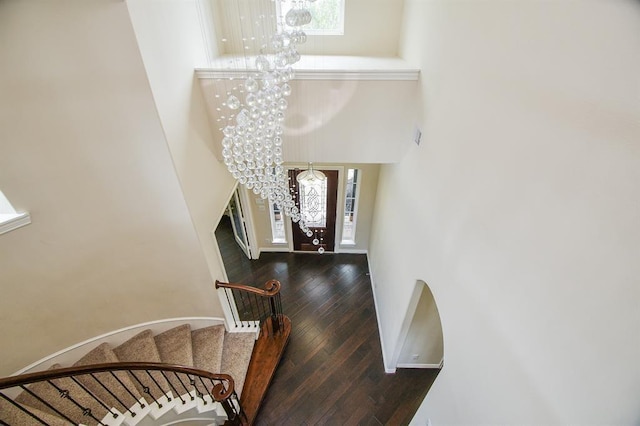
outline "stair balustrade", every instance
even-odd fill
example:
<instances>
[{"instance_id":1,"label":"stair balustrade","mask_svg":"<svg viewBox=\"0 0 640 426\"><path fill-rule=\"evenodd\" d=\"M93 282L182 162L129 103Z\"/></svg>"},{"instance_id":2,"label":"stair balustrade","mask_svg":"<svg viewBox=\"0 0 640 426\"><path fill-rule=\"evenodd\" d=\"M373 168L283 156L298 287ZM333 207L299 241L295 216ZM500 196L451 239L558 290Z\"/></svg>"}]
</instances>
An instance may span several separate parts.
<instances>
[{"instance_id":1,"label":"stair balustrade","mask_svg":"<svg viewBox=\"0 0 640 426\"><path fill-rule=\"evenodd\" d=\"M9 377L0 379L0 411L14 410L13 416L19 424L25 424L23 419L30 419L31 423L47 425L58 420L75 424L110 424L105 419L112 418L118 423L117 418L123 415L135 419L147 405L162 409L164 404L185 405L198 399L204 405L219 401L227 416L227 424L238 425L246 423L246 417L234 388L234 380L230 375L212 373L202 370L181 366L160 363L118 362L61 368ZM9 424L3 414L2 425ZM141 401L135 394L144 396ZM108 413L103 416L97 412ZM30 403L24 402L25 397Z\"/></svg>"},{"instance_id":2,"label":"stair balustrade","mask_svg":"<svg viewBox=\"0 0 640 426\"><path fill-rule=\"evenodd\" d=\"M216 289L223 288L231 310L231 316L236 327L260 327L262 332L266 332L270 336L274 336L281 333L284 327L285 316L283 315L280 291L281 289L281 283L276 279L267 281L262 289L242 284L216 281L215 285Z\"/></svg>"}]
</instances>

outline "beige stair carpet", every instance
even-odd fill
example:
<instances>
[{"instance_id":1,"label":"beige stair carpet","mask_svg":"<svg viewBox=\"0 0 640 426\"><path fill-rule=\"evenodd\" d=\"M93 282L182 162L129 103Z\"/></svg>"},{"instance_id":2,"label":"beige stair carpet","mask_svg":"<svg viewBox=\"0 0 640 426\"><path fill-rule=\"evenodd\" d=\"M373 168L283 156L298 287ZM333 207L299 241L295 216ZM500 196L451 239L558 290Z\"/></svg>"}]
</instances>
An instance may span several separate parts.
<instances>
[{"instance_id":1,"label":"beige stair carpet","mask_svg":"<svg viewBox=\"0 0 640 426\"><path fill-rule=\"evenodd\" d=\"M63 378L50 381L57 386L61 391L68 392L68 398L61 397L60 393L54 386L47 382L38 382L28 386L29 390L51 405L55 410L51 409L27 392L23 392L16 397L15 401L53 415L56 415L56 410L62 413L77 424L96 425L99 423L90 417L83 414L83 408L89 409L94 417L99 420L104 418L108 411L77 384L68 378ZM56 364L49 369L61 368ZM76 402L74 403L71 398ZM78 407L79 404L82 408Z\"/></svg>"},{"instance_id":2,"label":"beige stair carpet","mask_svg":"<svg viewBox=\"0 0 640 426\"><path fill-rule=\"evenodd\" d=\"M9 425L23 425L38 424L38 421L23 411L1 397L0 398L0 422L3 422ZM22 406L27 410L45 423L51 426L68 426L68 422L61 418L50 414L29 406Z\"/></svg>"},{"instance_id":3,"label":"beige stair carpet","mask_svg":"<svg viewBox=\"0 0 640 426\"><path fill-rule=\"evenodd\" d=\"M130 339L114 349L114 352L121 362L149 362L160 363L161 359L151 330L145 330ZM144 391L144 387L147 387L149 392L153 398L158 399L164 395L170 389L165 379L159 371L149 372L153 377L153 381L145 371L136 371L131 375L134 375L133 382L143 396L148 400L149 404L153 403Z\"/></svg>"},{"instance_id":4,"label":"beige stair carpet","mask_svg":"<svg viewBox=\"0 0 640 426\"><path fill-rule=\"evenodd\" d=\"M109 407L114 407L118 410L123 413L137 402L142 397L130 377L126 372L113 372L119 381L110 373L94 373L93 376L97 379L117 397L117 399L108 392L89 375L78 376L78 381L99 398ZM106 363L115 363L120 361L109 344L103 343L92 350L75 363L74 366L82 366Z\"/></svg>"},{"instance_id":5,"label":"beige stair carpet","mask_svg":"<svg viewBox=\"0 0 640 426\"><path fill-rule=\"evenodd\" d=\"M225 333L222 361L221 372L230 375L234 378L236 393L240 396L242 391L248 367L255 342L256 334L252 332L243 332L241 333Z\"/></svg>"},{"instance_id":6,"label":"beige stair carpet","mask_svg":"<svg viewBox=\"0 0 640 426\"><path fill-rule=\"evenodd\" d=\"M213 373L220 373L221 371L223 348L225 333L224 325L216 325L192 331L191 336L193 352L193 367ZM198 391L203 394L207 393L198 379L196 383Z\"/></svg>"},{"instance_id":7,"label":"beige stair carpet","mask_svg":"<svg viewBox=\"0 0 640 426\"><path fill-rule=\"evenodd\" d=\"M191 334L191 328L187 323L164 332L155 336L154 338L162 363L189 367L193 367L193 356ZM174 374L170 372L164 373L168 378L175 395L183 395L191 391L193 388L187 376L183 374Z\"/></svg>"},{"instance_id":8,"label":"beige stair carpet","mask_svg":"<svg viewBox=\"0 0 640 426\"><path fill-rule=\"evenodd\" d=\"M193 367L193 355L190 325L186 324L174 328L157 335L154 338L161 359L163 363Z\"/></svg>"}]
</instances>

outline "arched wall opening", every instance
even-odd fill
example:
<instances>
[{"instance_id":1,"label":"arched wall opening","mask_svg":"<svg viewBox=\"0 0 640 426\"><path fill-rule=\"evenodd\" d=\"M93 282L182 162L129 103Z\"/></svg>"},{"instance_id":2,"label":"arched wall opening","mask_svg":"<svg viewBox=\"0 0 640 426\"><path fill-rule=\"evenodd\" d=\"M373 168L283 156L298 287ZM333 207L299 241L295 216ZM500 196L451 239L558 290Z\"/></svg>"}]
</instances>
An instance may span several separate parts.
<instances>
[{"instance_id":1,"label":"arched wall opening","mask_svg":"<svg viewBox=\"0 0 640 426\"><path fill-rule=\"evenodd\" d=\"M440 316L434 296L426 282L422 280L417 280L405 317L394 355L393 364L396 368L442 368L444 360L444 338Z\"/></svg>"}]
</instances>

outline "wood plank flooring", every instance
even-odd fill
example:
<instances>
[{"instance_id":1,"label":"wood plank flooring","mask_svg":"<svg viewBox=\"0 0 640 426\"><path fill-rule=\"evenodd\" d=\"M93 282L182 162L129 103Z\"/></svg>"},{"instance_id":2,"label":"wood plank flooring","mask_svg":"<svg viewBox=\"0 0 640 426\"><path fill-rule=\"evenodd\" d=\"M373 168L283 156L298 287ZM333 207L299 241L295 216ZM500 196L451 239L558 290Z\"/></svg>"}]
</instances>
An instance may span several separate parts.
<instances>
[{"instance_id":1,"label":"wood plank flooring","mask_svg":"<svg viewBox=\"0 0 640 426\"><path fill-rule=\"evenodd\" d=\"M234 238L222 234L230 232L223 221L216 232L230 282L261 286L272 277L282 282L282 300L284 313L291 318L293 331L287 348L256 420L256 425L313 425L317 424L338 425L403 425L408 424L438 374L438 370L422 369L398 369L395 374L385 374L366 256L347 254L264 253L259 260L248 260L236 245L234 254Z\"/></svg>"}]
</instances>

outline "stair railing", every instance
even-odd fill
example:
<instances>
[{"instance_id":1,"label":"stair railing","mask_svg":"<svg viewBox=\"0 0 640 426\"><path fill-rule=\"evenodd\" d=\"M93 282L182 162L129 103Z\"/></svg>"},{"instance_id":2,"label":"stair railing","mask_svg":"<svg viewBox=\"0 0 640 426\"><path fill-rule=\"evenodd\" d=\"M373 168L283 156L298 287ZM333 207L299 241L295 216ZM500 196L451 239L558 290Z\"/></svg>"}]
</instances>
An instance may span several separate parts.
<instances>
[{"instance_id":1,"label":"stair railing","mask_svg":"<svg viewBox=\"0 0 640 426\"><path fill-rule=\"evenodd\" d=\"M280 292L282 284L276 279L267 281L264 285L264 289L236 283L226 283L218 281L215 282L216 289L223 288L228 302L231 308L231 316L236 327L260 327L261 331L270 336L273 336L280 333L284 326L284 317L282 309L281 297Z\"/></svg>"},{"instance_id":2,"label":"stair railing","mask_svg":"<svg viewBox=\"0 0 640 426\"><path fill-rule=\"evenodd\" d=\"M122 412L134 418L139 414L137 407L144 409L146 404L162 409L164 404L171 402L184 405L198 398L204 406L214 401L219 402L223 408L230 424L239 425L246 422L246 417L234 388L233 378L226 374L216 374L188 367L159 363L127 362L118 362L61 368L3 378L0 378L0 402L5 402L33 420L34 424L49 424L36 413L41 412L30 404L15 401L13 397L22 391L29 395L30 399L50 413L73 424L78 424L73 419L81 415L89 423L103 424L96 416L95 407L101 407L116 420ZM105 396L107 392L111 401L117 401L117 406L110 407L108 402L98 396L96 388ZM37 387L28 386L37 383L46 383L45 387L46 391L38 393ZM60 399L67 401L64 405L65 409L61 409ZM174 398L165 397L170 391ZM69 407L76 412L65 412ZM144 400L139 400L140 390ZM131 387L132 382L136 388Z\"/></svg>"}]
</instances>

